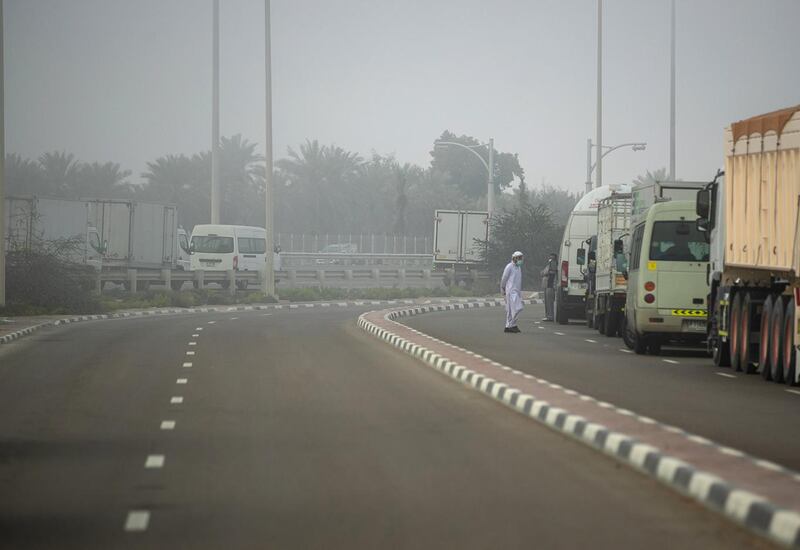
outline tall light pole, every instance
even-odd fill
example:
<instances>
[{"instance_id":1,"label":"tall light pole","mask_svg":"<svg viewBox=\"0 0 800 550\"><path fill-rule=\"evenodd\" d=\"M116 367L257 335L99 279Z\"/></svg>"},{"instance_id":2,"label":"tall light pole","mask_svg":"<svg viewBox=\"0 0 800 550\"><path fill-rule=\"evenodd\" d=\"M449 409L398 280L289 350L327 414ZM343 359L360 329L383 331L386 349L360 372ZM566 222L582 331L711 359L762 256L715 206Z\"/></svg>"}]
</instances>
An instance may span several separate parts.
<instances>
[{"instance_id":1,"label":"tall light pole","mask_svg":"<svg viewBox=\"0 0 800 550\"><path fill-rule=\"evenodd\" d=\"M219 85L219 0L213 0L213 7L212 24L213 30L212 59L212 139L211 166L211 224L220 224L220 162L219 139L219 104L220 100Z\"/></svg>"},{"instance_id":2,"label":"tall light pole","mask_svg":"<svg viewBox=\"0 0 800 550\"><path fill-rule=\"evenodd\" d=\"M587 165L586 188L587 193L592 190L592 173L596 167L601 163L603 158L612 152L618 149L629 147L634 151L641 151L646 149L646 142L634 142L624 143L613 146L602 146L603 151L598 157L596 162L592 164L592 150L595 146L589 138L587 141Z\"/></svg>"},{"instance_id":3,"label":"tall light pole","mask_svg":"<svg viewBox=\"0 0 800 550\"><path fill-rule=\"evenodd\" d=\"M598 0L597 7L597 98L596 115L597 119L596 126L596 141L598 150L602 150L602 56L602 0ZM597 163L597 187L602 186L602 155L599 155Z\"/></svg>"},{"instance_id":4,"label":"tall light pole","mask_svg":"<svg viewBox=\"0 0 800 550\"><path fill-rule=\"evenodd\" d=\"M457 142L441 141L436 141L433 147L440 147L453 146L460 147L469 151L478 158L487 172L487 210L491 219L495 208L495 194L493 174L494 174L494 153L493 138L490 138L488 144L482 144L475 146L468 146ZM481 147L488 147L488 162L474 149Z\"/></svg>"},{"instance_id":5,"label":"tall light pole","mask_svg":"<svg viewBox=\"0 0 800 550\"><path fill-rule=\"evenodd\" d=\"M3 0L0 0L0 306L4 306L6 302L5 287L5 226L4 181L5 141L4 110L4 57L3 44L4 40L3 25Z\"/></svg>"},{"instance_id":6,"label":"tall light pole","mask_svg":"<svg viewBox=\"0 0 800 550\"><path fill-rule=\"evenodd\" d=\"M669 163L669 175L668 180L673 181L676 177L676 153L675 149L676 117L676 61L675 57L676 43L675 33L676 23L676 15L675 0L671 0L671 19L670 42L670 140Z\"/></svg>"},{"instance_id":7,"label":"tall light pole","mask_svg":"<svg viewBox=\"0 0 800 550\"><path fill-rule=\"evenodd\" d=\"M272 194L273 160L272 125L272 88L271 65L271 23L270 19L271 9L270 0L265 0L265 142L265 201L266 261L263 289L265 295L275 295L274 269L274 228Z\"/></svg>"}]
</instances>

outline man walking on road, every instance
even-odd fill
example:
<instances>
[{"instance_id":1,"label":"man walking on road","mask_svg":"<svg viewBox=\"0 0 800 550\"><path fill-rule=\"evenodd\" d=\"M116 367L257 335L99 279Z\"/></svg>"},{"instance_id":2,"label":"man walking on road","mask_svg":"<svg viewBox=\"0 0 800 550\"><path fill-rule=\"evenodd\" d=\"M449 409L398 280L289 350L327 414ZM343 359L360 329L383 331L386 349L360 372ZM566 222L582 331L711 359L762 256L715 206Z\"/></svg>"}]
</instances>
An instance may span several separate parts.
<instances>
[{"instance_id":1,"label":"man walking on road","mask_svg":"<svg viewBox=\"0 0 800 550\"><path fill-rule=\"evenodd\" d=\"M520 331L517 325L517 320L523 308L522 297L521 293L522 287L522 276L521 267L523 263L523 256L522 252L517 251L512 254L512 261L505 268L501 280L501 292L505 298L506 304L506 322L504 332L519 333Z\"/></svg>"}]
</instances>

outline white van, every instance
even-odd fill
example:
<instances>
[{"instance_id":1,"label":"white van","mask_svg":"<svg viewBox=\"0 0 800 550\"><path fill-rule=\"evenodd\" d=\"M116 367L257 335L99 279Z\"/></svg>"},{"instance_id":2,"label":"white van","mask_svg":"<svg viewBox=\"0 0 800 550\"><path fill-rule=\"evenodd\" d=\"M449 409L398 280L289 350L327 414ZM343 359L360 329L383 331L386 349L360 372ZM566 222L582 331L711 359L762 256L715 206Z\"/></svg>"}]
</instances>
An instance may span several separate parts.
<instances>
[{"instance_id":1,"label":"white van","mask_svg":"<svg viewBox=\"0 0 800 550\"><path fill-rule=\"evenodd\" d=\"M246 226L205 224L195 226L192 233L191 242L191 269L209 271L262 271L266 261L266 229L258 227ZM280 269L280 258L276 252L273 256L275 272ZM243 289L248 285L246 280L237 281L237 285Z\"/></svg>"},{"instance_id":2,"label":"white van","mask_svg":"<svg viewBox=\"0 0 800 550\"><path fill-rule=\"evenodd\" d=\"M559 256L560 268L555 301L555 318L558 323L565 324L572 318L586 319L586 265L578 265L578 249L585 248L584 242L597 234L597 217L599 202L614 193L631 193L631 185L622 183L608 185L594 189L583 196L572 210L566 224L560 247Z\"/></svg>"}]
</instances>

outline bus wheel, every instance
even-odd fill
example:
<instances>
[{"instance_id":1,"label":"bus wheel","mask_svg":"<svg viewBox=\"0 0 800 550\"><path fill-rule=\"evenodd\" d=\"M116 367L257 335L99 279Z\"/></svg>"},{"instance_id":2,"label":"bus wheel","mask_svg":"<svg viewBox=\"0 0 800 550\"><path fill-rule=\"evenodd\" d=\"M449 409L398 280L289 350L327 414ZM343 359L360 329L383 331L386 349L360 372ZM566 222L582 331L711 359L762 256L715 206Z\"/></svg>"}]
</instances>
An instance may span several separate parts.
<instances>
[{"instance_id":1,"label":"bus wheel","mask_svg":"<svg viewBox=\"0 0 800 550\"><path fill-rule=\"evenodd\" d=\"M783 346L783 327L785 303L781 296L776 296L769 321L770 325L769 352L769 375L771 379L777 383L783 382L784 369L783 364L784 359Z\"/></svg>"},{"instance_id":2,"label":"bus wheel","mask_svg":"<svg viewBox=\"0 0 800 550\"><path fill-rule=\"evenodd\" d=\"M768 296L764 302L762 312L760 324L759 353L759 368L763 378L766 380L772 380L772 373L771 363L774 358L770 352L772 348L771 343L771 336L773 305L776 305L775 310L780 309L779 305L780 297Z\"/></svg>"},{"instance_id":3,"label":"bus wheel","mask_svg":"<svg viewBox=\"0 0 800 550\"><path fill-rule=\"evenodd\" d=\"M645 335L637 334L632 331L628 331L629 337L632 344L632 348L635 353L639 355L644 355L647 351L647 341Z\"/></svg>"},{"instance_id":4,"label":"bus wheel","mask_svg":"<svg viewBox=\"0 0 800 550\"><path fill-rule=\"evenodd\" d=\"M783 322L783 366L783 381L789 385L795 385L796 367L796 358L794 337L795 313L795 308L794 299L789 299L786 305Z\"/></svg>"}]
</instances>

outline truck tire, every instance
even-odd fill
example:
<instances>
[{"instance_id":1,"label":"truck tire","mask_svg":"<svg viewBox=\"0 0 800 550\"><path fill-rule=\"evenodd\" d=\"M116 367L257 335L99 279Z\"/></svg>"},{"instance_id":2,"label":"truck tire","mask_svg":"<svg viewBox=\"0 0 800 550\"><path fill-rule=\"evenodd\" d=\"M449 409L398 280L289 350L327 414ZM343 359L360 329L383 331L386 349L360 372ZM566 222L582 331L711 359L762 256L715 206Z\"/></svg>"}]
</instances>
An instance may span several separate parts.
<instances>
[{"instance_id":1,"label":"truck tire","mask_svg":"<svg viewBox=\"0 0 800 550\"><path fill-rule=\"evenodd\" d=\"M766 380L772 380L772 373L771 362L772 358L770 354L771 348L771 339L772 317L774 300L780 300L780 297L774 297L770 295L766 299L763 305L762 313L760 323L759 346L759 361L758 363L761 375ZM780 309L779 306L774 309Z\"/></svg>"},{"instance_id":2,"label":"truck tire","mask_svg":"<svg viewBox=\"0 0 800 550\"><path fill-rule=\"evenodd\" d=\"M708 337L709 351L714 365L718 367L731 367L731 353L730 322L724 325L729 326L728 342L723 342L719 333L720 317L727 314L729 322L730 320L730 307L726 312L720 307L715 306L715 310L711 314L713 315L711 319L709 338Z\"/></svg>"},{"instance_id":3,"label":"truck tire","mask_svg":"<svg viewBox=\"0 0 800 550\"><path fill-rule=\"evenodd\" d=\"M768 353L769 359L769 378L777 383L782 383L784 373L783 368L783 327L785 304L783 296L775 296L771 314L769 320L770 328L769 349Z\"/></svg>"},{"instance_id":4,"label":"truck tire","mask_svg":"<svg viewBox=\"0 0 800 550\"><path fill-rule=\"evenodd\" d=\"M563 302L563 300L557 298L555 306L556 306L556 313L555 317L558 324L562 325L566 325L568 322L568 318L566 313L566 309L561 302ZM558 292L557 296L561 294L557 291Z\"/></svg>"},{"instance_id":5,"label":"truck tire","mask_svg":"<svg viewBox=\"0 0 800 550\"><path fill-rule=\"evenodd\" d=\"M796 369L796 358L794 337L795 325L795 305L793 299L789 299L786 304L784 315L782 332L783 336L783 381L788 385L795 385Z\"/></svg>"},{"instance_id":6,"label":"truck tire","mask_svg":"<svg viewBox=\"0 0 800 550\"><path fill-rule=\"evenodd\" d=\"M744 294L742 301L741 318L740 338L741 344L740 348L741 358L741 368L745 373L750 374L756 372L752 361L751 360L752 355L751 350L751 332L753 319L752 312L752 299L751 294L749 291Z\"/></svg>"},{"instance_id":7,"label":"truck tire","mask_svg":"<svg viewBox=\"0 0 800 550\"><path fill-rule=\"evenodd\" d=\"M609 308L606 312L604 322L604 329L603 334L608 337L612 337L616 336L617 332L618 322L618 313Z\"/></svg>"},{"instance_id":8,"label":"truck tire","mask_svg":"<svg viewBox=\"0 0 800 550\"><path fill-rule=\"evenodd\" d=\"M731 368L736 371L742 371L741 336L742 293L737 293L732 302L730 314L731 318L729 335Z\"/></svg>"}]
</instances>

